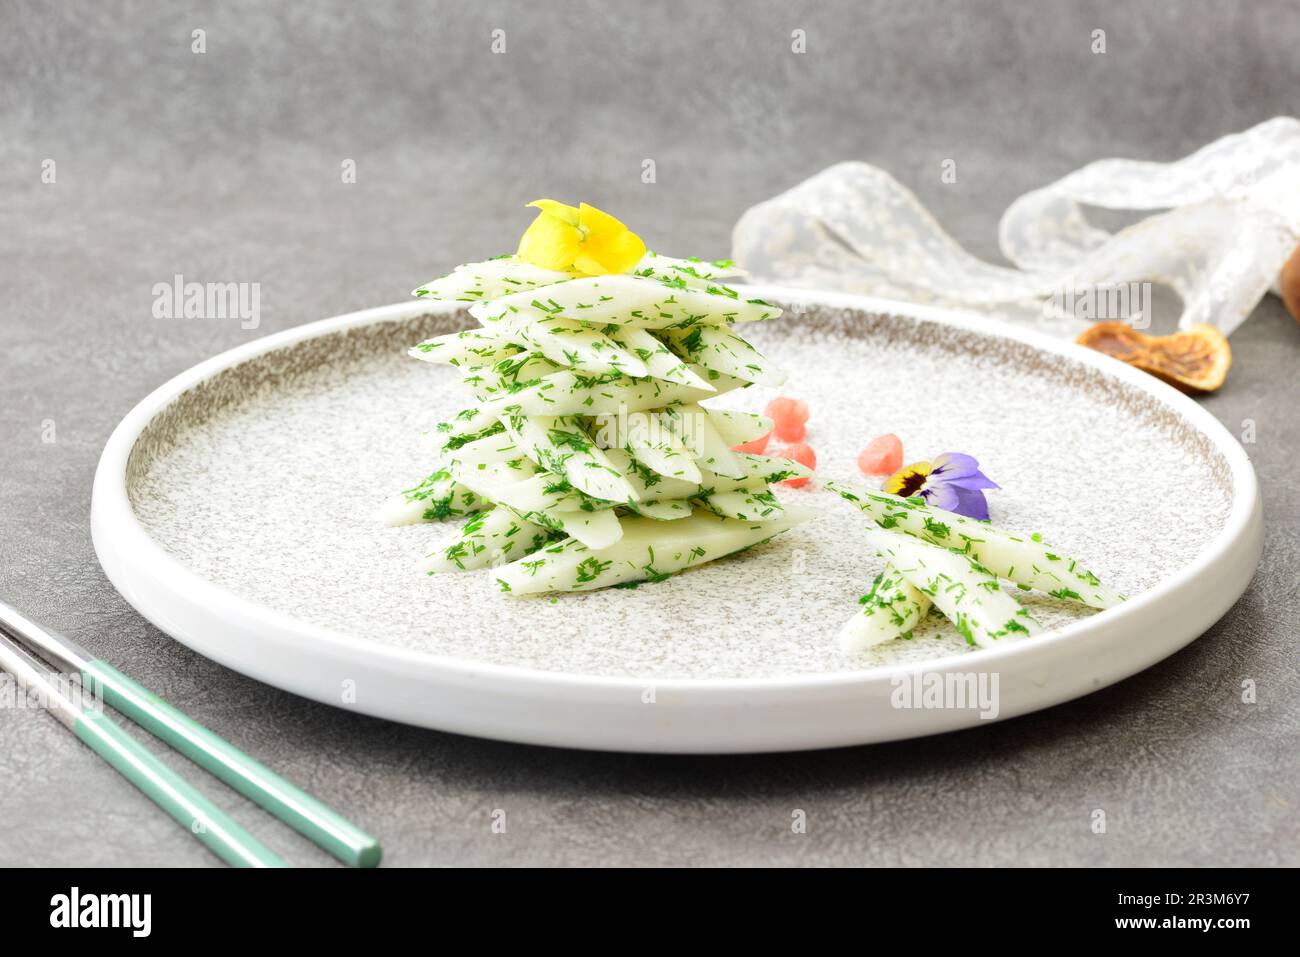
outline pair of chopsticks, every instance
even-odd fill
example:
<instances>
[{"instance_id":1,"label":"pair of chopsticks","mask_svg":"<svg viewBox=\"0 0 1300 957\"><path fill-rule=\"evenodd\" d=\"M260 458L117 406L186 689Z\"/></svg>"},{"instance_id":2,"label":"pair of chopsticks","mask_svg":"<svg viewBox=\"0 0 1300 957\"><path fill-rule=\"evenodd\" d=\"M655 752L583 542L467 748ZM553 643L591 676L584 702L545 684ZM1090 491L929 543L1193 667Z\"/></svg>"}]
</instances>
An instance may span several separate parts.
<instances>
[{"instance_id":1,"label":"pair of chopsticks","mask_svg":"<svg viewBox=\"0 0 1300 957\"><path fill-rule=\"evenodd\" d=\"M211 802L188 781L162 763L99 708L87 707L67 694L42 668L40 658L69 675L80 675L83 687L349 866L374 867L382 857L379 843L339 814L279 776L110 665L65 638L45 629L0 601L0 667L29 693L36 693L59 721L224 861L235 866L285 867L285 862Z\"/></svg>"}]
</instances>

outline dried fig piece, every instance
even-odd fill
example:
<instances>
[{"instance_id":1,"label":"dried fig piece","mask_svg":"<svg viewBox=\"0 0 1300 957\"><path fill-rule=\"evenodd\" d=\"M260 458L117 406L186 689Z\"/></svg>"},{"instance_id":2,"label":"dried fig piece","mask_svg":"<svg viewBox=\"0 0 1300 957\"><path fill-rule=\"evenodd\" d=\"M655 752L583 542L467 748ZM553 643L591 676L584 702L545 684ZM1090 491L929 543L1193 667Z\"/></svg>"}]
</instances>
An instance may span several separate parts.
<instances>
[{"instance_id":1,"label":"dried fig piece","mask_svg":"<svg viewBox=\"0 0 1300 957\"><path fill-rule=\"evenodd\" d=\"M1296 321L1300 323L1300 248L1298 246L1281 270L1280 283L1283 301L1291 315Z\"/></svg>"},{"instance_id":2,"label":"dried fig piece","mask_svg":"<svg viewBox=\"0 0 1300 957\"><path fill-rule=\"evenodd\" d=\"M1231 350L1227 340L1215 327L1197 324L1190 329L1163 336L1146 336L1122 322L1108 321L1095 324L1078 337L1078 343L1111 356L1152 374L1185 392L1193 393L1214 391L1223 384L1231 363Z\"/></svg>"}]
</instances>

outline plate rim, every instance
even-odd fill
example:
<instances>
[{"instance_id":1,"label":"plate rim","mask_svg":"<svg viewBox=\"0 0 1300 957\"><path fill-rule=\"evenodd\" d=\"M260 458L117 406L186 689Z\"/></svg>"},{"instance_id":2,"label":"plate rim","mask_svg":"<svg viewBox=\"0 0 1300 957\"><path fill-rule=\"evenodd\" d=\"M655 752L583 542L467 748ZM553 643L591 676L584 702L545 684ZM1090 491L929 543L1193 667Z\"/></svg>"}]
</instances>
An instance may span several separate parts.
<instances>
[{"instance_id":1,"label":"plate rim","mask_svg":"<svg viewBox=\"0 0 1300 957\"><path fill-rule=\"evenodd\" d=\"M982 314L853 294L761 284L742 287L752 294L785 301L862 310L950 325L981 335L1021 342L1038 350L1075 359L1160 400L1206 435L1229 464L1232 501L1222 528L1187 565L1105 615L1079 619L1033 641L920 661L833 672L760 677L663 678L585 674L487 662L387 645L299 619L224 588L183 565L150 536L132 509L127 489L127 462L137 440L154 418L183 393L224 370L274 350L352 328L461 309L465 304L416 299L316 320L243 343L200 362L164 382L133 407L110 434L97 466L92 489L91 530L95 552L110 582L137 611L170 636L204 655L258 680L334 705L389 719L474 734L475 729L429 723L400 703L361 706L305 688L302 681L268 677L258 663L222 650L212 637L198 635L191 617L202 609L222 620L222 627L254 628L261 641L274 640L279 654L327 653L361 671L418 672L422 684L470 687L537 699L573 691L639 695L648 686L674 696L687 695L716 707L718 697L755 704L754 695L778 699L807 692L875 687L901 674L953 670L952 665L966 662L968 670L993 671L1006 662L1041 658L1094 632L1122 628L1174 592L1210 575L1231 554L1242 563L1253 554L1247 574L1221 609L1184 639L1162 642L1156 655L1106 682L1015 713L1069 700L1141 671L1195 640L1241 596L1257 568L1262 546L1261 503L1257 477L1244 449L1218 420L1189 397L1153 377L1098 352ZM537 743L602 748L574 740L573 733L504 735L486 731L485 736ZM620 750L696 751L687 743L671 747L616 746ZM938 722L944 725L918 734L959 728L970 722ZM860 743L917 735L863 735ZM720 750L790 750L781 746L726 748ZM835 746L835 742L795 747Z\"/></svg>"}]
</instances>

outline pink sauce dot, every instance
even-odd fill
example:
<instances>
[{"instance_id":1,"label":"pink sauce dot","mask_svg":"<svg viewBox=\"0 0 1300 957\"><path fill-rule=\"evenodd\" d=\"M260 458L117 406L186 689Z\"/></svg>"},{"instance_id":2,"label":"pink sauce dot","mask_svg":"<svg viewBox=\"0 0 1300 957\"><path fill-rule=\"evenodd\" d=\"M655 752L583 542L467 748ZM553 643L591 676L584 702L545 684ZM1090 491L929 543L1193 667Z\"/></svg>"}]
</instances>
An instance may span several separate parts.
<instances>
[{"instance_id":1,"label":"pink sauce dot","mask_svg":"<svg viewBox=\"0 0 1300 957\"><path fill-rule=\"evenodd\" d=\"M895 434L889 433L873 438L859 454L858 463L860 470L866 475L891 475L899 470L903 463L903 449L901 441Z\"/></svg>"},{"instance_id":2,"label":"pink sauce dot","mask_svg":"<svg viewBox=\"0 0 1300 957\"><path fill-rule=\"evenodd\" d=\"M789 443L801 442L806 436L807 432L804 422L796 419L775 419L772 433L779 441Z\"/></svg>"},{"instance_id":3,"label":"pink sauce dot","mask_svg":"<svg viewBox=\"0 0 1300 957\"><path fill-rule=\"evenodd\" d=\"M763 454L767 448L773 434L769 432L758 438L738 445L733 447L733 451L751 454Z\"/></svg>"},{"instance_id":4,"label":"pink sauce dot","mask_svg":"<svg viewBox=\"0 0 1300 957\"><path fill-rule=\"evenodd\" d=\"M811 469L815 469L817 460L814 450L804 442L786 446L774 452L774 456L795 461ZM791 487L801 487L808 484L810 479L805 476L784 481L778 484Z\"/></svg>"},{"instance_id":5,"label":"pink sauce dot","mask_svg":"<svg viewBox=\"0 0 1300 957\"><path fill-rule=\"evenodd\" d=\"M809 410L807 404L801 400L785 397L779 397L770 401L764 411L765 415L778 423L784 420L795 420L799 422L806 422L809 418Z\"/></svg>"}]
</instances>

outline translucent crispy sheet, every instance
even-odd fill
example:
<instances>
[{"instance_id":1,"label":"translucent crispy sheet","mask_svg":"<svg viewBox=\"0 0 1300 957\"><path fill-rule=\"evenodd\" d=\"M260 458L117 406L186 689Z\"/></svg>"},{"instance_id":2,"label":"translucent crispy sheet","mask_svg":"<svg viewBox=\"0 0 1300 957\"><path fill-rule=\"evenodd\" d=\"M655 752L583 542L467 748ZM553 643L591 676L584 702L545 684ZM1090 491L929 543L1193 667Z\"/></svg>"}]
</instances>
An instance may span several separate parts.
<instances>
[{"instance_id":1,"label":"translucent crispy sheet","mask_svg":"<svg viewBox=\"0 0 1300 957\"><path fill-rule=\"evenodd\" d=\"M1239 134L1229 135L1174 163L1111 159L1091 163L1054 183L1021 196L1004 212L999 231L1001 251L1018 269L995 266L969 255L948 235L911 192L884 171L865 163L849 162L830 167L792 189L747 211L733 230L733 256L755 279L808 288L821 288L975 310L1073 337L1097 318L1135 319L1144 297L1123 301L1120 315L1080 314L1076 297L1094 290L1151 282L1171 286L1183 300L1180 328L1206 322L1229 334L1240 325L1270 287L1274 292L1281 267L1300 242L1300 120L1281 116ZM1083 207L1159 211L1113 235L1089 223Z\"/></svg>"}]
</instances>

